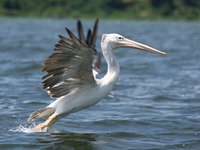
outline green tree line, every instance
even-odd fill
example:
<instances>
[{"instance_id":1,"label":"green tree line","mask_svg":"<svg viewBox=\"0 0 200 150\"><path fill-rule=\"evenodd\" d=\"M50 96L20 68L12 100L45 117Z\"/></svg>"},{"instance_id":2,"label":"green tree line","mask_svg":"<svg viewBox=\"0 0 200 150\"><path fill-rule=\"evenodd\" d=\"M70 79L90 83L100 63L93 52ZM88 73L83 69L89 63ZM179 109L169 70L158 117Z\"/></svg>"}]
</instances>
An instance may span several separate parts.
<instances>
[{"instance_id":1,"label":"green tree line","mask_svg":"<svg viewBox=\"0 0 200 150\"><path fill-rule=\"evenodd\" d=\"M10 16L33 17L58 17L77 18L81 17L88 18L116 18L139 19L175 19L200 20L200 0L0 0L0 16Z\"/></svg>"}]
</instances>

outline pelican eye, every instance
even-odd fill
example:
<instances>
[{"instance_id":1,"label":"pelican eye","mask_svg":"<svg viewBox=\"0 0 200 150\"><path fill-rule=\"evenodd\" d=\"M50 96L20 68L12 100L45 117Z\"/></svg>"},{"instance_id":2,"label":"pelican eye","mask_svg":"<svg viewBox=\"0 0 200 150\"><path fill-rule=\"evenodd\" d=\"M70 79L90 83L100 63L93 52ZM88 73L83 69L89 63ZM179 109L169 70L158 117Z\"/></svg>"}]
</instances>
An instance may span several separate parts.
<instances>
[{"instance_id":1,"label":"pelican eye","mask_svg":"<svg viewBox=\"0 0 200 150\"><path fill-rule=\"evenodd\" d=\"M124 38L123 37L119 37L119 40L123 40Z\"/></svg>"}]
</instances>

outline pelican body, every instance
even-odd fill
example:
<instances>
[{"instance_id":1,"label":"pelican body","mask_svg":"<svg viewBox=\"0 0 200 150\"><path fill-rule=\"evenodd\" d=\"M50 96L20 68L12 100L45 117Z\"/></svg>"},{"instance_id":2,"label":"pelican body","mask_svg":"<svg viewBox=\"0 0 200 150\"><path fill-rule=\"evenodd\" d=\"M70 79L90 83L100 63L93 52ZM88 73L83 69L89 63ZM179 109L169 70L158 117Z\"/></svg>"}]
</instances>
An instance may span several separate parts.
<instances>
[{"instance_id":1,"label":"pelican body","mask_svg":"<svg viewBox=\"0 0 200 150\"><path fill-rule=\"evenodd\" d=\"M36 131L40 132L43 131L48 131L55 122L64 117L68 115L89 107L96 104L108 95L111 90L112 90L118 79L120 71L120 67L114 55L114 50L118 48L133 48L160 54L167 54L153 48L137 42L128 39L118 34L103 34L101 42L102 53L106 61L108 66L106 75L102 79L97 79L96 76L99 72L99 63L100 59L96 62L94 62L95 55L101 54L96 51L95 46L98 24L98 20L96 20L93 30L94 31L88 30L87 36L85 39L83 32L82 25L80 21L77 22L78 27L78 31L79 39L68 29L66 29L71 39L69 39L59 35L60 39L59 44L55 45L54 53L49 56L44 62L42 70L48 73L43 77L43 86L47 91L52 98L56 98L56 100L46 107L36 111L31 114L29 118L29 121L44 117L49 117L45 122L40 124L36 126Z\"/></svg>"}]
</instances>

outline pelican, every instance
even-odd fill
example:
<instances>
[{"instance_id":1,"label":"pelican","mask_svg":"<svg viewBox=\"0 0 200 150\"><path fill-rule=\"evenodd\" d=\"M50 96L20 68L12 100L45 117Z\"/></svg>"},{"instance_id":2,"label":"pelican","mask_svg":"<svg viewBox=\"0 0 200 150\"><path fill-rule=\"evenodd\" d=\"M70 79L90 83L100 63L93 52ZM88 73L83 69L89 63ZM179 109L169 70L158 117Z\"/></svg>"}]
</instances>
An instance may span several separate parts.
<instances>
[{"instance_id":1,"label":"pelican","mask_svg":"<svg viewBox=\"0 0 200 150\"><path fill-rule=\"evenodd\" d=\"M45 117L49 117L45 122L40 124L36 126L36 131L40 132L44 131L45 132L49 130L56 121L72 113L74 113L87 108L98 103L99 102L108 95L111 90L112 90L118 79L120 71L120 67L114 55L114 50L118 48L129 48L138 49L150 52L155 53L166 55L166 53L157 50L153 48L148 46L128 39L118 34L103 34L101 42L102 53L108 65L106 74L103 78L99 79L96 76L99 72L98 68L100 59L94 63L94 58L98 53L95 48L95 43L97 34L98 22L98 18L94 25L93 31L88 30L86 39L84 36L82 25L79 20L77 24L79 38L76 37L70 30L66 28L66 32L67 31L70 38L67 38L59 35L60 40L58 45L56 43L54 51L56 52L52 54L45 60L41 72L48 72L43 78L43 88L46 89L51 98L55 98L57 99L46 107L33 112L28 119L30 121L41 118Z\"/></svg>"}]
</instances>

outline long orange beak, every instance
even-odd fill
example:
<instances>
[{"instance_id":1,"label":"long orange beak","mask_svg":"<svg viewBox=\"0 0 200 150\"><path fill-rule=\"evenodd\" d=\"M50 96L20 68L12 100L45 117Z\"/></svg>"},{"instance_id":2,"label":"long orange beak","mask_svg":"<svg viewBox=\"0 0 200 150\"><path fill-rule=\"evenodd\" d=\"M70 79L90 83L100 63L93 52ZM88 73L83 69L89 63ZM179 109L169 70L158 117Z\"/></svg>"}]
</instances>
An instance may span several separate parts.
<instances>
[{"instance_id":1,"label":"long orange beak","mask_svg":"<svg viewBox=\"0 0 200 150\"><path fill-rule=\"evenodd\" d=\"M131 48L138 49L154 53L166 55L166 53L164 52L162 52L146 45L133 41L126 38L125 37L122 41L118 41L120 42L116 45L116 48L124 47L127 48Z\"/></svg>"}]
</instances>

